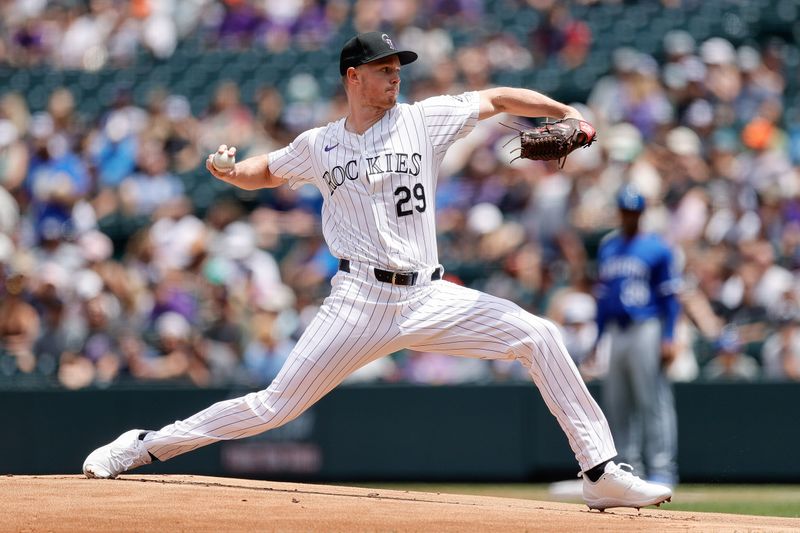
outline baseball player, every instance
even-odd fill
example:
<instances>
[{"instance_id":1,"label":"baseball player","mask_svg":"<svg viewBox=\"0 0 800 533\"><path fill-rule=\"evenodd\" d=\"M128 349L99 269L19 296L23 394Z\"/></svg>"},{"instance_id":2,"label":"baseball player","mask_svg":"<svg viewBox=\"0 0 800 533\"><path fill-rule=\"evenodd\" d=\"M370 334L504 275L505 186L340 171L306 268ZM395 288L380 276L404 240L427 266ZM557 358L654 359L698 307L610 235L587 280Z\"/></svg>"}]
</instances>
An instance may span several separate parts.
<instances>
[{"instance_id":1,"label":"baseball player","mask_svg":"<svg viewBox=\"0 0 800 533\"><path fill-rule=\"evenodd\" d=\"M673 255L669 247L658 235L640 233L639 220L645 208L645 199L634 186L629 184L622 187L617 196L621 227L604 238L598 252L597 318L599 334L607 333L610 338L610 356L608 372L603 388L603 400L621 457L638 469L643 466L649 480L672 487L677 480L676 454L677 442L677 426L673 395L665 370L675 357L673 335L679 309L676 293L680 282L673 265Z\"/></svg>"},{"instance_id":2,"label":"baseball player","mask_svg":"<svg viewBox=\"0 0 800 533\"><path fill-rule=\"evenodd\" d=\"M155 460L163 461L220 440L248 437L281 426L301 414L361 366L404 348L486 359L517 359L525 366L566 435L583 473L585 499L590 507L602 509L616 506L637 507L658 504L672 497L669 489L643 481L612 461L616 451L606 419L584 385L565 348L557 327L508 301L442 280L443 268L438 261L435 221L435 192L439 168L448 147L473 129L478 121L505 111L522 116L581 117L576 110L531 90L504 88L430 98L412 105L397 103L401 66L415 61L417 53L397 49L388 35L373 31L357 35L345 44L340 54L340 71L348 101L348 114L342 119L300 134L290 145L267 155L248 158L224 173L214 168L211 154L206 167L217 178L245 189L314 184L324 195L322 214L324 236L331 252L340 258L339 271L331 281L332 289L274 381L264 390L215 404L197 414L154 431L131 430L89 454L82 468L87 477L109 478ZM219 153L234 154L223 146Z\"/></svg>"}]
</instances>

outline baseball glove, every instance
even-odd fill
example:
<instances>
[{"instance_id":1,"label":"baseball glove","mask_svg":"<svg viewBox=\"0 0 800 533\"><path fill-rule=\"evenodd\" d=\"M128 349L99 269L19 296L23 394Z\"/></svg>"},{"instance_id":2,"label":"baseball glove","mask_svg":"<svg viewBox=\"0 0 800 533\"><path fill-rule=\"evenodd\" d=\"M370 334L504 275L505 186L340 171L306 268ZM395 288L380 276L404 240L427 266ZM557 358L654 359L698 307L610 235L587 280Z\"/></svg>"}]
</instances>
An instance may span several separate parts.
<instances>
[{"instance_id":1,"label":"baseball glove","mask_svg":"<svg viewBox=\"0 0 800 533\"><path fill-rule=\"evenodd\" d=\"M587 122L573 118L567 118L524 130L510 127L519 133L520 145L518 158L537 160L559 160L559 167L563 167L568 155L577 148L591 145L596 139L596 132L593 126Z\"/></svg>"}]
</instances>

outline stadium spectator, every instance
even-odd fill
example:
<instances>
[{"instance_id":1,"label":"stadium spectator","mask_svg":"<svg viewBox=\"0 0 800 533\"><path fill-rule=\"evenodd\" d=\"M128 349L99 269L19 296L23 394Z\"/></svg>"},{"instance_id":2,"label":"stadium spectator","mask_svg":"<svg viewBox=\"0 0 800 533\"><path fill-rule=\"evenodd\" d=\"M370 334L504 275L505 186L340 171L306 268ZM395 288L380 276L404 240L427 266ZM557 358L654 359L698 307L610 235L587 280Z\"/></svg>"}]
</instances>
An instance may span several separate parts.
<instances>
[{"instance_id":1,"label":"stadium spectator","mask_svg":"<svg viewBox=\"0 0 800 533\"><path fill-rule=\"evenodd\" d=\"M139 144L138 132L144 121L144 110L129 104L129 95L121 89L115 100L113 109L104 117L100 130L93 135L90 147L92 164L97 168L99 188L113 188L134 171Z\"/></svg>"},{"instance_id":2,"label":"stadium spectator","mask_svg":"<svg viewBox=\"0 0 800 533\"><path fill-rule=\"evenodd\" d=\"M226 79L216 89L212 103L206 116L202 119L200 127L200 149L203 153L208 152L219 145L219 139L224 139L245 154L250 145L254 130L254 121L251 111L241 103L239 89L235 82Z\"/></svg>"},{"instance_id":3,"label":"stadium spectator","mask_svg":"<svg viewBox=\"0 0 800 533\"><path fill-rule=\"evenodd\" d=\"M742 352L742 343L735 328L726 328L715 342L714 347L716 355L704 366L703 377L709 380L718 381L754 381L760 376L760 368L758 362L752 357Z\"/></svg>"},{"instance_id":4,"label":"stadium spectator","mask_svg":"<svg viewBox=\"0 0 800 533\"><path fill-rule=\"evenodd\" d=\"M286 360L295 343L282 332L278 319L280 314L270 311L260 310L252 316L250 327L252 339L244 349L243 358L243 366L246 373L246 385L251 386L266 386L275 378Z\"/></svg>"},{"instance_id":5,"label":"stadium spectator","mask_svg":"<svg viewBox=\"0 0 800 533\"><path fill-rule=\"evenodd\" d=\"M0 300L0 350L6 358L3 371L12 374L17 372L30 373L36 369L37 359L33 350L35 343L41 332L41 321L35 308L27 302L25 298L26 286L29 280L28 272L31 267L28 261L18 256L16 264L5 264L2 272L3 290Z\"/></svg>"},{"instance_id":6,"label":"stadium spectator","mask_svg":"<svg viewBox=\"0 0 800 533\"><path fill-rule=\"evenodd\" d=\"M84 338L82 313L75 313L70 296L70 277L67 271L57 263L49 262L43 264L37 269L31 288L32 302L38 313L41 321L41 330L33 349L37 359L37 368L44 378L52 378L58 370L60 360L65 352L74 352L78 350Z\"/></svg>"},{"instance_id":7,"label":"stadium spectator","mask_svg":"<svg viewBox=\"0 0 800 533\"><path fill-rule=\"evenodd\" d=\"M0 121L0 170L0 183L8 192L16 192L21 185L27 174L29 159L28 148L21 138L19 128L13 121L3 117ZM6 97L6 101L12 100Z\"/></svg>"},{"instance_id":8,"label":"stadium spectator","mask_svg":"<svg viewBox=\"0 0 800 533\"><path fill-rule=\"evenodd\" d=\"M763 365L763 374L766 379L800 381L800 322L795 312L794 316L785 316L780 318L775 332L766 339L761 354L761 358Z\"/></svg>"},{"instance_id":9,"label":"stadium spectator","mask_svg":"<svg viewBox=\"0 0 800 533\"><path fill-rule=\"evenodd\" d=\"M580 369L582 364L590 358L597 341L597 333L596 317L597 309L595 300L589 293L571 288L566 288L552 298L549 316L561 326L564 333L565 344L576 365ZM591 360L590 364L597 364Z\"/></svg>"},{"instance_id":10,"label":"stadium spectator","mask_svg":"<svg viewBox=\"0 0 800 533\"><path fill-rule=\"evenodd\" d=\"M583 64L592 41L592 35L589 26L584 22L573 18L567 5L555 1L542 15L542 20L537 28L533 31L530 39L537 65L545 65L550 58L557 57L564 68L573 69Z\"/></svg>"},{"instance_id":11,"label":"stadium spectator","mask_svg":"<svg viewBox=\"0 0 800 533\"><path fill-rule=\"evenodd\" d=\"M188 321L179 313L172 311L167 311L157 318L154 325L155 339L153 347L156 352L152 357L140 358L136 371L135 377L146 380L162 381L167 380L178 382L183 381L199 386L207 386L211 378L208 366L198 355L192 343L192 328Z\"/></svg>"},{"instance_id":12,"label":"stadium spectator","mask_svg":"<svg viewBox=\"0 0 800 533\"><path fill-rule=\"evenodd\" d=\"M117 379L122 362L121 351L119 345L119 324L114 320L112 308L114 304L111 296L106 293L98 292L101 283L98 276L95 282L96 288L81 287L81 291L87 291L82 302L82 314L85 318L85 323L77 325L80 337L77 346L64 350L61 354L59 373L59 380L65 387L73 389L82 388L93 384L102 387L108 386ZM92 282L85 280L81 283L87 285Z\"/></svg>"},{"instance_id":13,"label":"stadium spectator","mask_svg":"<svg viewBox=\"0 0 800 533\"><path fill-rule=\"evenodd\" d=\"M134 215L152 215L161 204L183 197L184 191L183 183L168 171L168 164L167 155L160 144L153 140L142 145L138 154L138 167L141 171L123 179L119 186L119 191L121 202L121 208L124 213Z\"/></svg>"}]
</instances>

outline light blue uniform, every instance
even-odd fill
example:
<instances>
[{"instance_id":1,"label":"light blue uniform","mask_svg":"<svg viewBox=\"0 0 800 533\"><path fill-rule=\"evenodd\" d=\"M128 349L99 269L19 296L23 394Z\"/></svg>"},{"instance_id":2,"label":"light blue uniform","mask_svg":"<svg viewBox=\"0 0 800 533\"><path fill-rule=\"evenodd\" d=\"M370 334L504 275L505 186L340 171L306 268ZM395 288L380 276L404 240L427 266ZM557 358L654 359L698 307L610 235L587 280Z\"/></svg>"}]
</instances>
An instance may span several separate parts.
<instances>
[{"instance_id":1,"label":"light blue uniform","mask_svg":"<svg viewBox=\"0 0 800 533\"><path fill-rule=\"evenodd\" d=\"M607 333L612 341L608 374L603 389L604 405L621 460L632 464L637 471L646 472L649 479L673 485L677 480L676 452L677 448L677 425L672 390L661 364L661 340L672 340L680 305L675 294L680 282L673 266L673 253L658 235L640 233L629 240L619 232L613 232L602 241L598 255L598 283L595 290L598 303L597 319L599 334Z\"/></svg>"}]
</instances>

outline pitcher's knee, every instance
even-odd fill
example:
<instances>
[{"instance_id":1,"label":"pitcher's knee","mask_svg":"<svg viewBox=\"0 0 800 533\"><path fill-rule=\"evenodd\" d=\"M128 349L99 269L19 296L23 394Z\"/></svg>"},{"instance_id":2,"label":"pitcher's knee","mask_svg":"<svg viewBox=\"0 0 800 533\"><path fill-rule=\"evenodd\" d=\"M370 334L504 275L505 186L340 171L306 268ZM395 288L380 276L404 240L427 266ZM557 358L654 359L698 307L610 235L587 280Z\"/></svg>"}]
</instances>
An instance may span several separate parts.
<instances>
[{"instance_id":1,"label":"pitcher's knee","mask_svg":"<svg viewBox=\"0 0 800 533\"><path fill-rule=\"evenodd\" d=\"M562 334L560 329L556 324L549 320L544 318L533 316L532 325L533 332L531 336L536 341L562 343Z\"/></svg>"},{"instance_id":2,"label":"pitcher's knee","mask_svg":"<svg viewBox=\"0 0 800 533\"><path fill-rule=\"evenodd\" d=\"M527 321L530 326L527 333L534 351L546 355L565 352L561 330L557 325L549 320L539 317L534 316Z\"/></svg>"},{"instance_id":3,"label":"pitcher's knee","mask_svg":"<svg viewBox=\"0 0 800 533\"><path fill-rule=\"evenodd\" d=\"M270 388L248 395L257 405L256 410L266 429L272 429L283 425L293 420L299 416L313 404L313 401L303 401L294 395L280 393L270 387Z\"/></svg>"}]
</instances>

